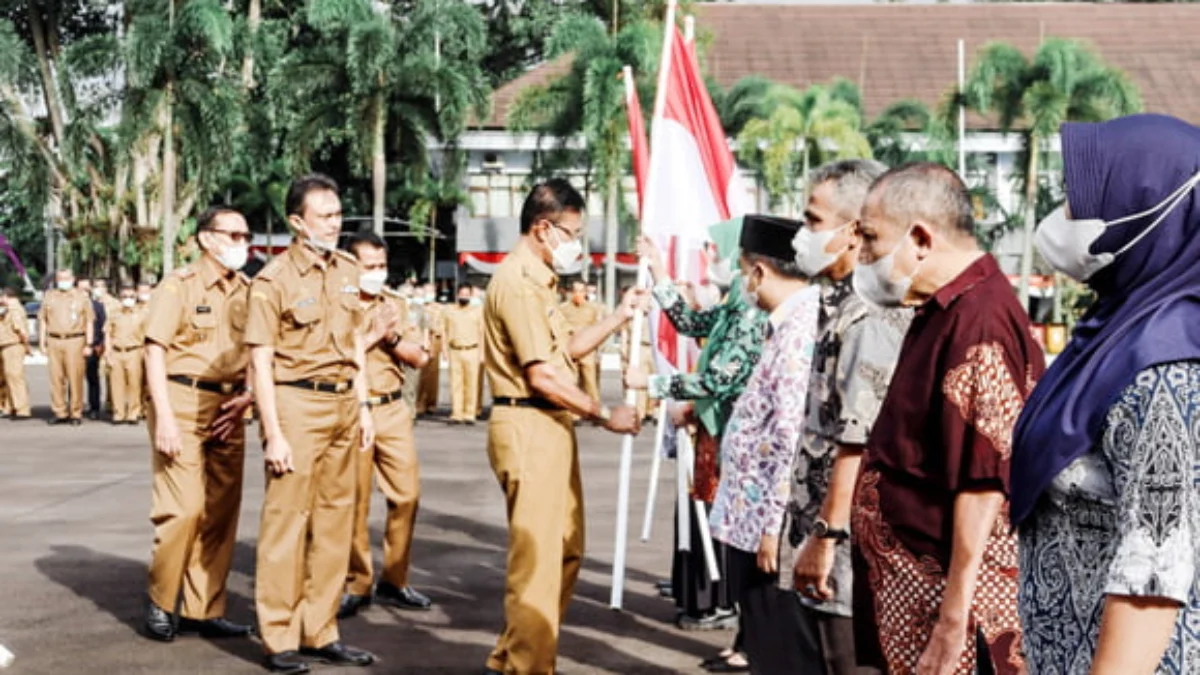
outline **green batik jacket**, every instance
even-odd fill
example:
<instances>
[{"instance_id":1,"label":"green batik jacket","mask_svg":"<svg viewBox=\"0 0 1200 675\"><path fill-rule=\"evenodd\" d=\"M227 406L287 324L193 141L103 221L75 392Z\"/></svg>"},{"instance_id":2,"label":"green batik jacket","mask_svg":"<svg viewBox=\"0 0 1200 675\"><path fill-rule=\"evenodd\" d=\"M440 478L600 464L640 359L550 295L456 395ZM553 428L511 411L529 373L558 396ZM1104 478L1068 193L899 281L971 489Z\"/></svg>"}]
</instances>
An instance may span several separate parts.
<instances>
[{"instance_id":1,"label":"green batik jacket","mask_svg":"<svg viewBox=\"0 0 1200 675\"><path fill-rule=\"evenodd\" d=\"M745 303L736 289L739 281L735 279L734 288L723 301L707 309L695 310L690 307L671 281L657 284L653 290L656 299L678 332L689 337L706 339L695 371L650 377L648 391L652 397L695 401L696 414L709 433L719 438L732 413L733 405L742 392L760 356L768 325L768 314Z\"/></svg>"}]
</instances>

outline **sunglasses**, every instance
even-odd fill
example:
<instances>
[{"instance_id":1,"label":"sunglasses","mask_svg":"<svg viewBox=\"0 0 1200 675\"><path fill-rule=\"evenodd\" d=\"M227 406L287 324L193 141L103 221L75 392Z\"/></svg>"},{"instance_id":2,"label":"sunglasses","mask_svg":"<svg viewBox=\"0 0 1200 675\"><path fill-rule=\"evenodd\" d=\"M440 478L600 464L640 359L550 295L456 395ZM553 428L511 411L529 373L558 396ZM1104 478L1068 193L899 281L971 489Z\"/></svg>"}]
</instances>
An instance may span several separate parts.
<instances>
[{"instance_id":1,"label":"sunglasses","mask_svg":"<svg viewBox=\"0 0 1200 675\"><path fill-rule=\"evenodd\" d=\"M244 231L235 231L216 229L209 229L207 231L228 236L233 241L236 243L250 243L252 236L251 232Z\"/></svg>"}]
</instances>

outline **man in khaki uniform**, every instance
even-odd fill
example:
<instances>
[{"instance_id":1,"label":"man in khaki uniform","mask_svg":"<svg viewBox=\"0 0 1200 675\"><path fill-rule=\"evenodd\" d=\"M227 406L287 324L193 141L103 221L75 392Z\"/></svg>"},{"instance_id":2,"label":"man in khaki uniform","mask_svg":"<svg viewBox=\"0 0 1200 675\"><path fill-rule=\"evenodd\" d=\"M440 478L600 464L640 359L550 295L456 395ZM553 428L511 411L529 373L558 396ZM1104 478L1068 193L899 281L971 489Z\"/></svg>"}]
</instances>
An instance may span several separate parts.
<instances>
[{"instance_id":1,"label":"man in khaki uniform","mask_svg":"<svg viewBox=\"0 0 1200 675\"><path fill-rule=\"evenodd\" d=\"M93 299L101 303L105 309L105 324L121 309L121 304L118 298L109 293L108 282L105 278L92 278L92 291ZM99 356L99 375L104 384L104 404L105 410L111 413L114 409L114 403L112 387L112 369L108 357L109 346L106 341L104 348Z\"/></svg>"},{"instance_id":2,"label":"man in khaki uniform","mask_svg":"<svg viewBox=\"0 0 1200 675\"><path fill-rule=\"evenodd\" d=\"M410 553L420 491L418 465L414 439L414 415L404 397L404 363L422 367L428 359L419 331L408 330L402 297L384 286L387 276L387 251L385 241L373 234L360 234L351 242L350 249L358 260L360 269L360 297L364 305L367 330L364 340L367 379L376 434L373 448L358 456L354 532L345 591L339 611L339 619L352 616L372 602L373 575L368 520L373 471L387 502L387 516L384 537L384 564L380 580L374 590L374 600L405 609L428 610L432 604L429 599L408 585Z\"/></svg>"},{"instance_id":3,"label":"man in khaki uniform","mask_svg":"<svg viewBox=\"0 0 1200 675\"><path fill-rule=\"evenodd\" d=\"M108 316L104 331L106 348L104 357L110 373L109 388L113 397L113 425L123 424L136 425L142 414L143 386L143 345L145 338L145 326L148 312L137 306L135 289L131 286L124 286L120 291L120 299L116 308Z\"/></svg>"},{"instance_id":4,"label":"man in khaki uniform","mask_svg":"<svg viewBox=\"0 0 1200 675\"><path fill-rule=\"evenodd\" d=\"M653 351L649 330L642 330L638 369L648 377L654 373ZM640 418L645 422L654 419L659 403L657 399L652 399L645 389L636 391L636 407ZM632 334L631 326L621 332L621 373L629 371L631 354L630 345Z\"/></svg>"},{"instance_id":5,"label":"man in khaki uniform","mask_svg":"<svg viewBox=\"0 0 1200 675\"><path fill-rule=\"evenodd\" d=\"M593 350L626 322L645 301L645 293L635 292L625 298L620 311L601 324L575 331L568 339L568 323L556 304L557 271L571 268L582 253L584 199L567 181L558 179L534 186L521 212L521 240L496 271L487 290L484 313L484 359L494 401L488 429L488 457L506 498L510 532L505 600L505 628L487 662L487 674L549 675L554 672L560 623L570 601L584 551L584 514L573 413L592 419L617 432L636 433L640 428L635 409L626 405L611 411L577 387L576 360Z\"/></svg>"},{"instance_id":6,"label":"man in khaki uniform","mask_svg":"<svg viewBox=\"0 0 1200 675\"><path fill-rule=\"evenodd\" d=\"M443 314L443 333L449 359L452 408L450 423L474 425L478 414L480 358L482 335L482 310L471 305L472 288L469 284L458 288L457 305L446 309Z\"/></svg>"},{"instance_id":7,"label":"man in khaki uniform","mask_svg":"<svg viewBox=\"0 0 1200 675\"><path fill-rule=\"evenodd\" d=\"M245 342L251 347L258 406L268 472L257 552L256 609L268 670L301 674L310 668L301 655L329 664L364 666L374 663L374 655L340 643L337 616L348 567L353 532L357 452L372 447L374 431L365 372L358 268L354 258L336 248L342 225L342 210L335 181L317 173L294 180L286 197L286 210L297 239L259 272L251 287Z\"/></svg>"},{"instance_id":8,"label":"man in khaki uniform","mask_svg":"<svg viewBox=\"0 0 1200 675\"><path fill-rule=\"evenodd\" d=\"M444 344L444 312L446 308L437 302L435 286L430 282L424 286L424 294L423 309L428 332L430 360L421 371L416 409L416 415L426 415L434 413L438 406L440 391L440 362Z\"/></svg>"},{"instance_id":9,"label":"man in khaki uniform","mask_svg":"<svg viewBox=\"0 0 1200 675\"><path fill-rule=\"evenodd\" d=\"M569 335L573 335L575 331L594 325L600 320L601 314L595 304L588 301L585 282L577 280L572 283L568 300L560 305L560 310L568 322ZM592 399L600 399L597 364L599 355L595 352L590 352L578 361L579 385Z\"/></svg>"},{"instance_id":10,"label":"man in khaki uniform","mask_svg":"<svg viewBox=\"0 0 1200 675\"><path fill-rule=\"evenodd\" d=\"M28 331L25 313L13 289L5 287L3 295L0 299L0 385L4 386L0 392L0 404L12 420L29 419L31 415L25 372L24 358L30 351Z\"/></svg>"},{"instance_id":11,"label":"man in khaki uniform","mask_svg":"<svg viewBox=\"0 0 1200 675\"><path fill-rule=\"evenodd\" d=\"M169 642L182 633L195 632L206 638L244 637L252 628L225 620L227 576L231 567L241 502L244 456L244 427L240 418L253 397L245 390L249 358L241 337L246 321L248 280L237 271L245 259L250 234L243 216L231 209L214 206L196 219L202 256L196 263L176 270L155 289L143 328L136 308L121 307L122 319L109 330L122 345L129 345L144 328L146 375L151 401L147 420L152 447L153 485L151 520L156 532L149 570L149 601L144 627L146 637ZM125 289L122 297L134 298L132 289Z\"/></svg>"},{"instance_id":12,"label":"man in khaki uniform","mask_svg":"<svg viewBox=\"0 0 1200 675\"><path fill-rule=\"evenodd\" d=\"M94 336L94 317L92 303L86 292L75 287L74 273L67 268L56 271L55 287L45 293L38 317L40 348L48 357L53 418L49 423L79 425L83 415L85 359L91 355Z\"/></svg>"}]
</instances>

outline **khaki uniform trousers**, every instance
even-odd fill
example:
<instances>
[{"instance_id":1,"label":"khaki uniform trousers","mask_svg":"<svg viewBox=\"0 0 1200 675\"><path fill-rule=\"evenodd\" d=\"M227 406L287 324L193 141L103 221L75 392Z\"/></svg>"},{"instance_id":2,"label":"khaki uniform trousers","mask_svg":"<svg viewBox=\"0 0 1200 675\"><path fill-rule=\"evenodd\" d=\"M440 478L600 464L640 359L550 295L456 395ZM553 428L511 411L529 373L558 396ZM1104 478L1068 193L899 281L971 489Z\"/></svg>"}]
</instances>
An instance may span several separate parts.
<instances>
[{"instance_id":1,"label":"khaki uniform trousers","mask_svg":"<svg viewBox=\"0 0 1200 675\"><path fill-rule=\"evenodd\" d=\"M26 352L23 344L17 343L0 348L0 383L3 387L3 394L2 401L4 410L17 416L27 416L31 415L25 372L24 360Z\"/></svg>"},{"instance_id":2,"label":"khaki uniform trousers","mask_svg":"<svg viewBox=\"0 0 1200 675\"><path fill-rule=\"evenodd\" d=\"M113 396L113 422L136 421L142 416L143 384L143 349L135 348L124 351L114 348L111 353L112 363L110 374L110 390Z\"/></svg>"},{"instance_id":3,"label":"khaki uniform trousers","mask_svg":"<svg viewBox=\"0 0 1200 675\"><path fill-rule=\"evenodd\" d=\"M436 410L439 402L441 355L443 348L443 338L430 338L430 359L427 365L421 369L419 381L416 408L416 414L426 414Z\"/></svg>"},{"instance_id":4,"label":"khaki uniform trousers","mask_svg":"<svg viewBox=\"0 0 1200 675\"><path fill-rule=\"evenodd\" d=\"M276 387L276 402L280 426L292 449L294 471L277 477L267 473L257 554L256 609L262 643L270 655L305 647L318 648L340 639L336 617L347 573L354 521L356 456L360 445L359 409L353 388L338 395L280 385Z\"/></svg>"},{"instance_id":5,"label":"khaki uniform trousers","mask_svg":"<svg viewBox=\"0 0 1200 675\"><path fill-rule=\"evenodd\" d=\"M478 407L480 396L480 347L461 349L450 348L449 352L452 406L451 421L474 421L478 415Z\"/></svg>"},{"instance_id":6,"label":"khaki uniform trousers","mask_svg":"<svg viewBox=\"0 0 1200 675\"><path fill-rule=\"evenodd\" d=\"M506 498L509 527L504 629L487 661L487 667L509 674L549 675L554 672L561 621L570 602L584 552L585 531L583 499L577 446L571 413L502 406L494 406L488 428L488 451L491 465Z\"/></svg>"},{"instance_id":7,"label":"khaki uniform trousers","mask_svg":"<svg viewBox=\"0 0 1200 675\"><path fill-rule=\"evenodd\" d=\"M181 616L200 620L223 617L226 609L226 582L232 564L242 493L244 458L244 428L238 425L226 442L209 439L208 427L219 416L219 407L230 397L168 382L168 396L182 439L182 453L170 460L152 448L153 483L151 519L155 532L154 548L149 569L149 595L154 604L173 613L182 593ZM157 412L152 405L148 409L148 430L153 445L158 423Z\"/></svg>"},{"instance_id":8,"label":"khaki uniform trousers","mask_svg":"<svg viewBox=\"0 0 1200 675\"><path fill-rule=\"evenodd\" d=\"M403 392L402 399L409 408L410 413L415 414L419 389L419 382L422 371L405 364L401 365L404 381L401 388Z\"/></svg>"},{"instance_id":9,"label":"khaki uniform trousers","mask_svg":"<svg viewBox=\"0 0 1200 675\"><path fill-rule=\"evenodd\" d=\"M595 355L590 355L579 363L579 368L578 383L581 389L590 397L594 400L600 400L600 396L597 361Z\"/></svg>"},{"instance_id":10,"label":"khaki uniform trousers","mask_svg":"<svg viewBox=\"0 0 1200 675\"><path fill-rule=\"evenodd\" d=\"M362 596L369 595L374 580L368 521L369 509L373 490L372 475L376 477L387 502L387 513L383 544L384 560L382 579L399 588L407 587L411 547L420 494L419 471L413 432L413 414L403 399L374 408L372 412L376 433L375 446L371 451L357 454L357 479L354 532L346 585L346 593Z\"/></svg>"},{"instance_id":11,"label":"khaki uniform trousers","mask_svg":"<svg viewBox=\"0 0 1200 675\"><path fill-rule=\"evenodd\" d=\"M83 352L85 345L85 337L60 339L52 337L47 337L47 345L51 395L51 407L55 417L81 419L83 411L84 397L85 358Z\"/></svg>"}]
</instances>

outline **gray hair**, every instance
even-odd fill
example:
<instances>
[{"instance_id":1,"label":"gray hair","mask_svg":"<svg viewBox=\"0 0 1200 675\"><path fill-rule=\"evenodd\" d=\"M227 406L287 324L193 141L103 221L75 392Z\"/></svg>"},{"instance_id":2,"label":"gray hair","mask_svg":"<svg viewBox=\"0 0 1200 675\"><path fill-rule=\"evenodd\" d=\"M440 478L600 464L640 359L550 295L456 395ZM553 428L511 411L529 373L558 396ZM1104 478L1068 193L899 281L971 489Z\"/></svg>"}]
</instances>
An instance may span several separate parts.
<instances>
[{"instance_id":1,"label":"gray hair","mask_svg":"<svg viewBox=\"0 0 1200 675\"><path fill-rule=\"evenodd\" d=\"M974 238L974 209L968 189L957 174L943 165L929 162L919 162L892 169L880 176L870 187L869 196L876 200L891 220L912 222L922 221L936 227L946 234Z\"/></svg>"},{"instance_id":2,"label":"gray hair","mask_svg":"<svg viewBox=\"0 0 1200 675\"><path fill-rule=\"evenodd\" d=\"M810 173L808 184L811 189L828 182L832 184L834 193L833 200L839 213L844 216L857 218L871 185L888 170L887 166L880 162L870 159L850 159L830 162L820 166Z\"/></svg>"}]
</instances>

